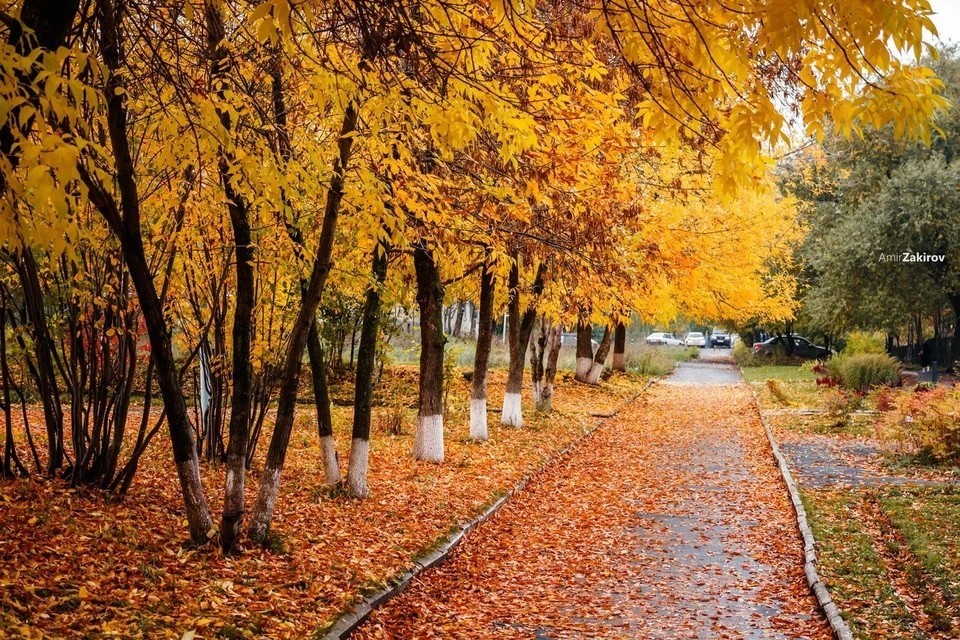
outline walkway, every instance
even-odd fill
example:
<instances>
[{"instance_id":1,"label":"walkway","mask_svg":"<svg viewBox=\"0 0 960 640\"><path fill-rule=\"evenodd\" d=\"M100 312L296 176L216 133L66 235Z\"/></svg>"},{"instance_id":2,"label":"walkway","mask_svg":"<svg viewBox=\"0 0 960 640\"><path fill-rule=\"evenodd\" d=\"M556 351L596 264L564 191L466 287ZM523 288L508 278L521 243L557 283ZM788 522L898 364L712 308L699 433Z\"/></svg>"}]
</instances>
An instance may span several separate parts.
<instances>
[{"instance_id":1,"label":"walkway","mask_svg":"<svg viewBox=\"0 0 960 640\"><path fill-rule=\"evenodd\" d=\"M585 445L533 483L493 518L471 534L446 563L428 572L380 610L353 636L360 638L525 638L541 640L568 638L645 638L654 639L745 638L765 640L830 637L803 579L801 544L794 517L747 389L741 384L698 384L703 382L734 382L738 379L702 363L683 367L668 384L656 384L647 395L602 427Z\"/></svg>"}]
</instances>

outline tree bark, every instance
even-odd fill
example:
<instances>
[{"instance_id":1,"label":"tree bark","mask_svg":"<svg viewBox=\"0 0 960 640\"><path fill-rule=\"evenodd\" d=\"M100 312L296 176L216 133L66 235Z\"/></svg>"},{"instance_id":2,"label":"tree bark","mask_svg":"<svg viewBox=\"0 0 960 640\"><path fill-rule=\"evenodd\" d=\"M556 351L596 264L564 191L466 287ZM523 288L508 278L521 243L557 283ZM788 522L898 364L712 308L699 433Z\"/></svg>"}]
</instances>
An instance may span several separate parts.
<instances>
[{"instance_id":1,"label":"tree bark","mask_svg":"<svg viewBox=\"0 0 960 640\"><path fill-rule=\"evenodd\" d=\"M37 263L29 247L22 247L14 259L24 293L24 302L31 328L36 364L36 381L42 404L47 435L47 472L52 475L62 467L64 454L63 443L63 415L59 387L54 368L52 340L49 331L44 311L43 294L40 283Z\"/></svg>"},{"instance_id":2,"label":"tree bark","mask_svg":"<svg viewBox=\"0 0 960 640\"><path fill-rule=\"evenodd\" d=\"M321 445L325 480L327 485L335 485L341 481L339 459L333 434L333 427L325 359L315 313L308 330L307 349L310 365L319 440ZM271 88L278 149L280 160L284 163L290 162L292 150L287 121L287 111L281 69L281 58L278 52L274 57L273 66L271 70ZM288 234L302 258L304 246L303 233L295 223L287 222L286 226ZM301 292L307 288L308 282L301 277ZM285 192L283 198L285 208L291 206Z\"/></svg>"},{"instance_id":3,"label":"tree bark","mask_svg":"<svg viewBox=\"0 0 960 640\"><path fill-rule=\"evenodd\" d=\"M531 367L533 382L533 395L536 412L547 413L552 410L552 400L557 369L557 365L562 341L562 326L551 324L544 316L541 320L541 329L539 337L531 351Z\"/></svg>"},{"instance_id":4,"label":"tree bark","mask_svg":"<svg viewBox=\"0 0 960 640\"><path fill-rule=\"evenodd\" d=\"M544 387L545 364L548 335L550 329L549 324L545 316L541 316L540 323L540 331L537 339L531 341L530 347L531 383L533 403L537 411L542 404Z\"/></svg>"},{"instance_id":5,"label":"tree bark","mask_svg":"<svg viewBox=\"0 0 960 640\"><path fill-rule=\"evenodd\" d=\"M577 335L575 381L586 382L593 364L593 359L592 334L593 328L592 324L585 320L579 320L577 327Z\"/></svg>"},{"instance_id":6,"label":"tree bark","mask_svg":"<svg viewBox=\"0 0 960 640\"><path fill-rule=\"evenodd\" d=\"M589 373L587 379L587 383L594 385L598 384L603 370L605 361L611 346L611 334L610 327L608 324L605 328L600 344L599 344Z\"/></svg>"},{"instance_id":7,"label":"tree bark","mask_svg":"<svg viewBox=\"0 0 960 640\"><path fill-rule=\"evenodd\" d=\"M495 287L495 278L491 256L491 251L488 247L481 276L479 308L479 320L471 394L470 417L470 438L483 441L488 440L487 407L487 384L489 360L494 326L493 314Z\"/></svg>"},{"instance_id":8,"label":"tree bark","mask_svg":"<svg viewBox=\"0 0 960 640\"><path fill-rule=\"evenodd\" d=\"M221 521L221 543L225 553L231 553L241 531L244 507L245 461L250 429L252 370L251 360L252 338L252 320L255 294L254 253L248 205L244 197L236 191L231 180L231 170L236 158L224 148L220 148L218 168L221 184L227 204L234 237L236 266L236 284L232 336L232 393L224 503ZM228 53L222 46L225 34L222 16L218 5L208 0L204 4L207 30L207 43L210 60L210 81L212 90L222 96L230 66ZM234 128L229 113L218 108L217 114L221 124L228 133Z\"/></svg>"},{"instance_id":9,"label":"tree bark","mask_svg":"<svg viewBox=\"0 0 960 640\"><path fill-rule=\"evenodd\" d=\"M618 372L624 372L627 370L626 365L625 348L626 338L626 325L622 322L617 322L614 336L614 345L612 365L612 370Z\"/></svg>"},{"instance_id":10,"label":"tree bark","mask_svg":"<svg viewBox=\"0 0 960 640\"><path fill-rule=\"evenodd\" d=\"M532 288L532 297L522 315L520 310L519 285L519 256L517 256L511 268L508 283L509 290L508 341L509 358L508 373L501 417L501 424L519 428L523 425L521 400L523 377L527 351L536 317L536 300L542 291L545 268L544 262L539 265Z\"/></svg>"},{"instance_id":11,"label":"tree bark","mask_svg":"<svg viewBox=\"0 0 960 640\"><path fill-rule=\"evenodd\" d=\"M61 467L63 462L63 422L59 391L54 370L50 336L43 310L42 298L37 265L29 247L23 246L15 258L18 273L22 281L33 333L36 354L39 391L41 395L48 438L48 453L47 470L51 474ZM20 10L20 22L33 33L28 33L18 26L11 28L7 41L20 55L27 56L38 48L52 51L63 45L79 10L79 0L24 0ZM20 159L16 146L18 136L28 135L33 125L32 119L21 123L22 106L15 106L0 127L0 152L7 160L12 168L16 168ZM38 94L32 84L41 68L37 62L23 83L28 101L35 106ZM6 193L6 176L0 172L0 193Z\"/></svg>"},{"instance_id":12,"label":"tree bark","mask_svg":"<svg viewBox=\"0 0 960 640\"><path fill-rule=\"evenodd\" d=\"M349 491L354 497L364 498L368 495L367 481L368 461L374 375L376 363L377 341L381 319L381 288L386 279L387 271L387 257L386 248L379 244L374 249L372 263L373 284L367 290L362 315L362 323L355 379L354 415L347 485Z\"/></svg>"},{"instance_id":13,"label":"tree bark","mask_svg":"<svg viewBox=\"0 0 960 640\"><path fill-rule=\"evenodd\" d=\"M414 247L414 262L417 284L417 300L420 311L421 345L419 385L419 409L412 455L418 459L442 463L444 456L443 419L444 348L446 340L443 331L443 303L444 289L434 257L424 240Z\"/></svg>"},{"instance_id":14,"label":"tree bark","mask_svg":"<svg viewBox=\"0 0 960 640\"><path fill-rule=\"evenodd\" d=\"M0 470L0 477L9 478L15 475L25 476L29 475L27 469L22 463L17 453L14 438L12 423L12 408L10 391L12 384L8 363L6 335L7 315L7 301L5 295L0 295L0 387L2 387L2 408L4 419L4 445L3 464Z\"/></svg>"},{"instance_id":15,"label":"tree bark","mask_svg":"<svg viewBox=\"0 0 960 640\"><path fill-rule=\"evenodd\" d=\"M327 485L335 485L341 481L341 475L339 464L339 459L333 435L332 415L330 408L330 401L323 350L316 321L311 324L308 334L307 349L310 363L315 409L317 417L318 435L322 450L325 481Z\"/></svg>"},{"instance_id":16,"label":"tree bark","mask_svg":"<svg viewBox=\"0 0 960 640\"><path fill-rule=\"evenodd\" d=\"M554 395L554 388L558 365L559 354L562 344L562 339L563 327L560 325L553 325L547 343L547 362L544 374L544 388L542 392L542 403L537 409L543 412L548 412L552 410L552 399Z\"/></svg>"},{"instance_id":17,"label":"tree bark","mask_svg":"<svg viewBox=\"0 0 960 640\"><path fill-rule=\"evenodd\" d=\"M456 313L453 326L453 336L458 338L462 336L462 329L465 310L466 306L466 302L462 301L458 301L457 304Z\"/></svg>"},{"instance_id":18,"label":"tree bark","mask_svg":"<svg viewBox=\"0 0 960 640\"><path fill-rule=\"evenodd\" d=\"M281 473L291 433L298 389L302 357L312 323L332 265L331 261L340 206L343 197L344 177L351 152L359 115L352 102L345 111L338 142L338 156L334 163L330 185L328 189L320 237L308 283L302 293L300 309L291 329L280 375L280 390L276 421L249 529L250 538L257 544L266 543L278 493Z\"/></svg>"},{"instance_id":19,"label":"tree bark","mask_svg":"<svg viewBox=\"0 0 960 640\"><path fill-rule=\"evenodd\" d=\"M100 0L97 5L102 58L110 73L105 89L108 133L115 164L117 186L120 194L119 205L102 185L86 173L81 172L92 203L101 213L117 237L143 313L154 359L157 382L164 402L174 458L185 506L191 539L197 545L208 540L214 528L200 478L196 444L173 355L171 337L145 252L140 226L140 202L135 175L135 169L129 144L125 93L122 84L123 61L117 19L121 12L108 0Z\"/></svg>"}]
</instances>

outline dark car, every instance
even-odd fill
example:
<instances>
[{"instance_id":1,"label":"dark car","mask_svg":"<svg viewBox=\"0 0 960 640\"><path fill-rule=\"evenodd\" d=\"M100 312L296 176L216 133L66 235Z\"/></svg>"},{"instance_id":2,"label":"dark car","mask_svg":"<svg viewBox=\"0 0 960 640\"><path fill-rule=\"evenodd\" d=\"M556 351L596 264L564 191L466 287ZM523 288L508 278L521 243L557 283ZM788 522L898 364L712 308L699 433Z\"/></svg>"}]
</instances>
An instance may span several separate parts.
<instances>
[{"instance_id":1,"label":"dark car","mask_svg":"<svg viewBox=\"0 0 960 640\"><path fill-rule=\"evenodd\" d=\"M720 331L716 331L710 335L710 345L715 348L718 347L723 347L727 348L731 347L732 343L730 334Z\"/></svg>"},{"instance_id":2,"label":"dark car","mask_svg":"<svg viewBox=\"0 0 960 640\"><path fill-rule=\"evenodd\" d=\"M753 351L755 355L763 356L784 355L790 354L805 359L818 359L830 357L832 353L831 349L813 344L808 340L799 336L778 336L753 345ZM793 341L792 353L788 348L788 339Z\"/></svg>"}]
</instances>

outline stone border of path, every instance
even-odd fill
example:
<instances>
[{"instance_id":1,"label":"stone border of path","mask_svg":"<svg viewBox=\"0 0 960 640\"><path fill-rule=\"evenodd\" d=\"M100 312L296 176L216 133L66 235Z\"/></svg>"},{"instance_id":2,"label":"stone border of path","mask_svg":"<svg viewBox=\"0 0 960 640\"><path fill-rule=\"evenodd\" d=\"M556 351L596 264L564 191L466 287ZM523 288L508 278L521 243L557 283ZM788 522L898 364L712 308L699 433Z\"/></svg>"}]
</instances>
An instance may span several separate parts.
<instances>
[{"instance_id":1,"label":"stone border of path","mask_svg":"<svg viewBox=\"0 0 960 640\"><path fill-rule=\"evenodd\" d=\"M789 493L796 515L797 524L803 538L805 559L804 570L808 584L815 596L835 636L840 640L854 640L851 630L840 614L839 608L833 601L825 584L821 581L816 568L817 560L815 541L797 485L789 468L787 460L780 448L763 414L756 397L751 387L754 403L780 471Z\"/></svg>"},{"instance_id":2,"label":"stone border of path","mask_svg":"<svg viewBox=\"0 0 960 640\"><path fill-rule=\"evenodd\" d=\"M522 492L533 479L561 460L568 456L622 409L640 397L656 381L652 378L636 393L609 414L604 414L596 424L562 450L554 454L533 471L523 476L519 482L480 514L461 526L449 536L434 550L416 559L412 568L392 579L390 586L375 594L366 597L339 617L323 636L324 640L342 640L349 637L369 616L373 611L381 607L407 587L413 579L425 570L442 563L462 541L466 535L495 514L513 497Z\"/></svg>"}]
</instances>

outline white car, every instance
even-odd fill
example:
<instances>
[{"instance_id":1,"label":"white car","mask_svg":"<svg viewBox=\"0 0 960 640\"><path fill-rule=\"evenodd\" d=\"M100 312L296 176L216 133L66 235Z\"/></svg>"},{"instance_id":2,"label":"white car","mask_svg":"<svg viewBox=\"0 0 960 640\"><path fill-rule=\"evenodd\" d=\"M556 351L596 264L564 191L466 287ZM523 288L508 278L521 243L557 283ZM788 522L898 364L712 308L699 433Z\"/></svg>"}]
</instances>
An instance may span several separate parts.
<instances>
[{"instance_id":1,"label":"white car","mask_svg":"<svg viewBox=\"0 0 960 640\"><path fill-rule=\"evenodd\" d=\"M646 344L659 345L682 346L684 342L677 338L671 333L665 333L659 332L657 333L651 333L646 339Z\"/></svg>"},{"instance_id":2,"label":"white car","mask_svg":"<svg viewBox=\"0 0 960 640\"><path fill-rule=\"evenodd\" d=\"M703 333L699 332L692 332L686 335L684 342L684 346L706 347L706 339Z\"/></svg>"}]
</instances>

